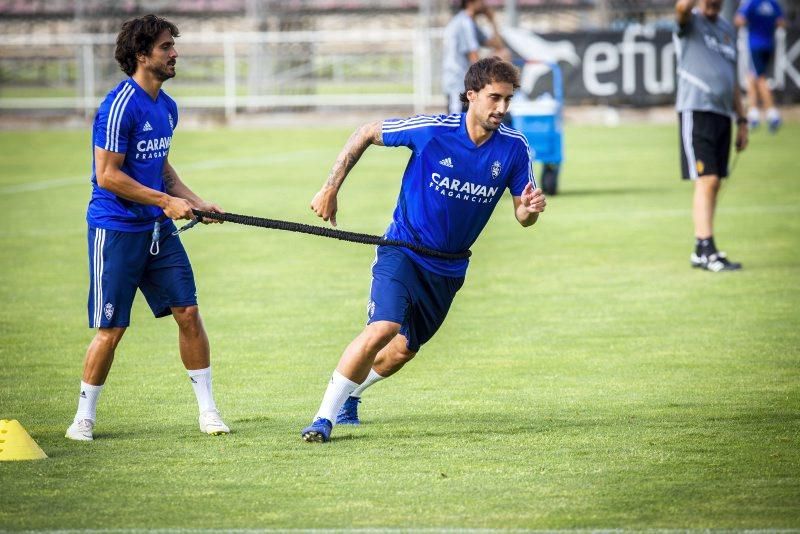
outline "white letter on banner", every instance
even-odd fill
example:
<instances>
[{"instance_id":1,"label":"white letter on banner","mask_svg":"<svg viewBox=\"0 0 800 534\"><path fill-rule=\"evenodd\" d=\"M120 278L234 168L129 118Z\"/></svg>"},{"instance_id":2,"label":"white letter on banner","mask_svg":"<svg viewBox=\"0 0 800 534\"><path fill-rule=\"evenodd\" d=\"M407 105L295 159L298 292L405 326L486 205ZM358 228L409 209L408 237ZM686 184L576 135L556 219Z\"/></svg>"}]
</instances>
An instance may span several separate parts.
<instances>
[{"instance_id":1,"label":"white letter on banner","mask_svg":"<svg viewBox=\"0 0 800 534\"><path fill-rule=\"evenodd\" d=\"M800 54L800 38L787 50L788 44L784 35L783 39L778 38L778 46L776 46L775 69L775 85L779 88L786 88L785 79L787 74L798 88L800 85L800 72L795 68L794 63Z\"/></svg>"},{"instance_id":2,"label":"white letter on banner","mask_svg":"<svg viewBox=\"0 0 800 534\"><path fill-rule=\"evenodd\" d=\"M661 93L666 94L672 93L674 89L675 75L675 51L674 42L671 41L665 45L661 52L662 69L661 72Z\"/></svg>"},{"instance_id":3,"label":"white letter on banner","mask_svg":"<svg viewBox=\"0 0 800 534\"><path fill-rule=\"evenodd\" d=\"M607 42L598 42L592 44L585 50L583 62L583 81L585 86L589 93L598 96L608 96L617 93L617 84L613 82L600 82L597 78L597 74L602 73L614 72L619 66L619 58L617 47L611 43ZM599 56L606 56L606 59L601 61Z\"/></svg>"},{"instance_id":4,"label":"white letter on banner","mask_svg":"<svg viewBox=\"0 0 800 534\"><path fill-rule=\"evenodd\" d=\"M618 45L622 59L622 87L624 93L630 95L636 93L637 79L636 58L637 54L641 54L643 67L643 79L644 89L647 93L655 95L661 93L661 85L658 81L656 71L656 50L652 42L635 40L638 36L652 41L655 35L654 27L635 24L625 29L622 42Z\"/></svg>"}]
</instances>

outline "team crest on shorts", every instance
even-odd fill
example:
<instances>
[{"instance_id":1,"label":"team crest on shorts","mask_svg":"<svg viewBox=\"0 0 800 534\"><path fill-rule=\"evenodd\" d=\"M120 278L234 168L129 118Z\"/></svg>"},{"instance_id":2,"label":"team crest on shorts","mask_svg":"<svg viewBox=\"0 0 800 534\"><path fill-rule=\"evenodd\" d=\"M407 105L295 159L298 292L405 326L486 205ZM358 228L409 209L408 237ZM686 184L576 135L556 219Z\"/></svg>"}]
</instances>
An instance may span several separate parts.
<instances>
[{"instance_id":1,"label":"team crest on shorts","mask_svg":"<svg viewBox=\"0 0 800 534\"><path fill-rule=\"evenodd\" d=\"M104 313L107 320L111 320L112 317L114 312L114 308L113 304L109 303L107 303L104 307Z\"/></svg>"},{"instance_id":2,"label":"team crest on shorts","mask_svg":"<svg viewBox=\"0 0 800 534\"><path fill-rule=\"evenodd\" d=\"M501 171L501 163L497 160L492 164L491 171L492 179L496 179L499 175Z\"/></svg>"},{"instance_id":3,"label":"team crest on shorts","mask_svg":"<svg viewBox=\"0 0 800 534\"><path fill-rule=\"evenodd\" d=\"M375 309L375 302L371 299L368 303L367 307L367 311L368 317L371 319L373 317Z\"/></svg>"},{"instance_id":4,"label":"team crest on shorts","mask_svg":"<svg viewBox=\"0 0 800 534\"><path fill-rule=\"evenodd\" d=\"M698 173L698 174L702 175L704 171L705 166L703 161L701 160L697 160L696 163L696 169Z\"/></svg>"}]
</instances>

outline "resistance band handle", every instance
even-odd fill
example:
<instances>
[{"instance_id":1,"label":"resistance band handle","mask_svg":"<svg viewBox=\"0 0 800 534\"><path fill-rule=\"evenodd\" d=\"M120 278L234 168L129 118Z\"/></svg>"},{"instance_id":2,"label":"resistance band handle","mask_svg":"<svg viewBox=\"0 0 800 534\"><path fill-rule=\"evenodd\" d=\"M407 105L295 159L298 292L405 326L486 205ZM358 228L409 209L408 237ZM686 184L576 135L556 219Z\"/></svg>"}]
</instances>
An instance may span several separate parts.
<instances>
[{"instance_id":1,"label":"resistance band handle","mask_svg":"<svg viewBox=\"0 0 800 534\"><path fill-rule=\"evenodd\" d=\"M228 213L207 212L193 209L193 213L198 217L251 226L296 232L337 239L345 241L374 245L385 245L403 247L424 255L444 259L460 260L469 258L472 254L469 250L458 253L451 253L443 252L407 242L389 239L378 236L292 222Z\"/></svg>"}]
</instances>

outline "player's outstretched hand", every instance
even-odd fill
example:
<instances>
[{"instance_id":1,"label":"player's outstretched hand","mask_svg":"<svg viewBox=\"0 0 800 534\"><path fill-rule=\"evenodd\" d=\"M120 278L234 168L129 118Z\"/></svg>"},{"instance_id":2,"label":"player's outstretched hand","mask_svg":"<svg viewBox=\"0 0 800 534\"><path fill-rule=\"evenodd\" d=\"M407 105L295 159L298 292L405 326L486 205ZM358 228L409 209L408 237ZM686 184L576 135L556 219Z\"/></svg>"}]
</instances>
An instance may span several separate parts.
<instances>
[{"instance_id":1,"label":"player's outstretched hand","mask_svg":"<svg viewBox=\"0 0 800 534\"><path fill-rule=\"evenodd\" d=\"M538 188L534 189L532 183L529 182L526 186L521 196L522 204L526 210L531 213L540 213L544 211L546 206L546 199L542 189Z\"/></svg>"},{"instance_id":2,"label":"player's outstretched hand","mask_svg":"<svg viewBox=\"0 0 800 534\"><path fill-rule=\"evenodd\" d=\"M190 219L194 218L192 211L192 205L185 199L177 197L169 196L166 204L163 208L164 214L171 219L175 220L184 219Z\"/></svg>"},{"instance_id":3,"label":"player's outstretched hand","mask_svg":"<svg viewBox=\"0 0 800 534\"><path fill-rule=\"evenodd\" d=\"M211 202L207 202L202 200L194 208L201 211L216 213L225 213L219 206ZM218 223L223 223L224 221L216 219L209 217L204 217L201 222L205 224Z\"/></svg>"},{"instance_id":4,"label":"player's outstretched hand","mask_svg":"<svg viewBox=\"0 0 800 534\"><path fill-rule=\"evenodd\" d=\"M325 221L330 221L331 225L336 227L336 214L338 209L337 202L337 196L338 190L332 187L325 185L312 199L310 207L317 215Z\"/></svg>"}]
</instances>

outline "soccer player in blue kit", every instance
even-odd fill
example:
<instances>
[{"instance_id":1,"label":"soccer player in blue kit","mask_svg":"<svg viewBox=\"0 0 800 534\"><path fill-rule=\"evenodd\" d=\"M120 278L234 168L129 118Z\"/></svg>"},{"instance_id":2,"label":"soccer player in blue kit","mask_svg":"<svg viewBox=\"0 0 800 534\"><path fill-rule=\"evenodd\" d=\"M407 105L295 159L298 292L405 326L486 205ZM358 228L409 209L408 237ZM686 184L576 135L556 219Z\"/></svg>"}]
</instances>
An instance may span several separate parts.
<instances>
[{"instance_id":1,"label":"soccer player in blue kit","mask_svg":"<svg viewBox=\"0 0 800 534\"><path fill-rule=\"evenodd\" d=\"M471 65L465 77L465 91L460 98L469 105L466 113L384 120L366 124L354 132L339 155L325 184L312 200L311 207L318 216L336 226L337 194L346 176L369 145L407 146L412 152L404 174L397 206L386 234L388 239L410 242L443 252L456 253L466 251L476 240L506 188L511 191L515 216L523 227L534 225L546 204L544 194L535 184L529 147L523 134L501 124L515 89L519 87L519 73L513 65L495 57L483 59ZM302 438L309 442L328 442L338 413L346 401L355 404L364 388L396 372L416 355L422 345L432 337L443 322L455 295L464 282L468 260L448 260L422 255L403 247L379 246L372 270L373 275L366 327L345 349L327 387L320 407L311 425L301 431Z\"/></svg>"},{"instance_id":2,"label":"soccer player in blue kit","mask_svg":"<svg viewBox=\"0 0 800 534\"><path fill-rule=\"evenodd\" d=\"M173 131L179 122L176 103L161 88L163 82L175 76L176 54L174 38L180 34L174 24L153 14L124 22L117 39L115 57L121 68L129 77L110 92L100 106L94 121L92 195L87 209L90 286L88 302L89 327L98 329L85 356L77 413L66 433L67 439L93 441L97 402L113 361L116 348L130 322L130 311L137 288L141 290L156 317L173 316L179 328L179 351L198 400L200 431L213 435L229 433L229 429L221 419L212 395L209 342L198 309L193 271L172 219L193 219L192 209L222 213L218 205L202 200L183 183L168 160Z\"/></svg>"},{"instance_id":3,"label":"soccer player in blue kit","mask_svg":"<svg viewBox=\"0 0 800 534\"><path fill-rule=\"evenodd\" d=\"M748 74L747 97L749 108L747 117L752 129L758 128L761 117L760 108L764 110L770 132L776 132L781 124L780 114L774 104L774 99L767 78L767 69L775 54L775 35L776 28L785 26L785 20L779 3L775 0L743 0L740 5L735 18L735 22L738 27L747 27L748 33L748 46L750 53L750 70Z\"/></svg>"}]
</instances>

